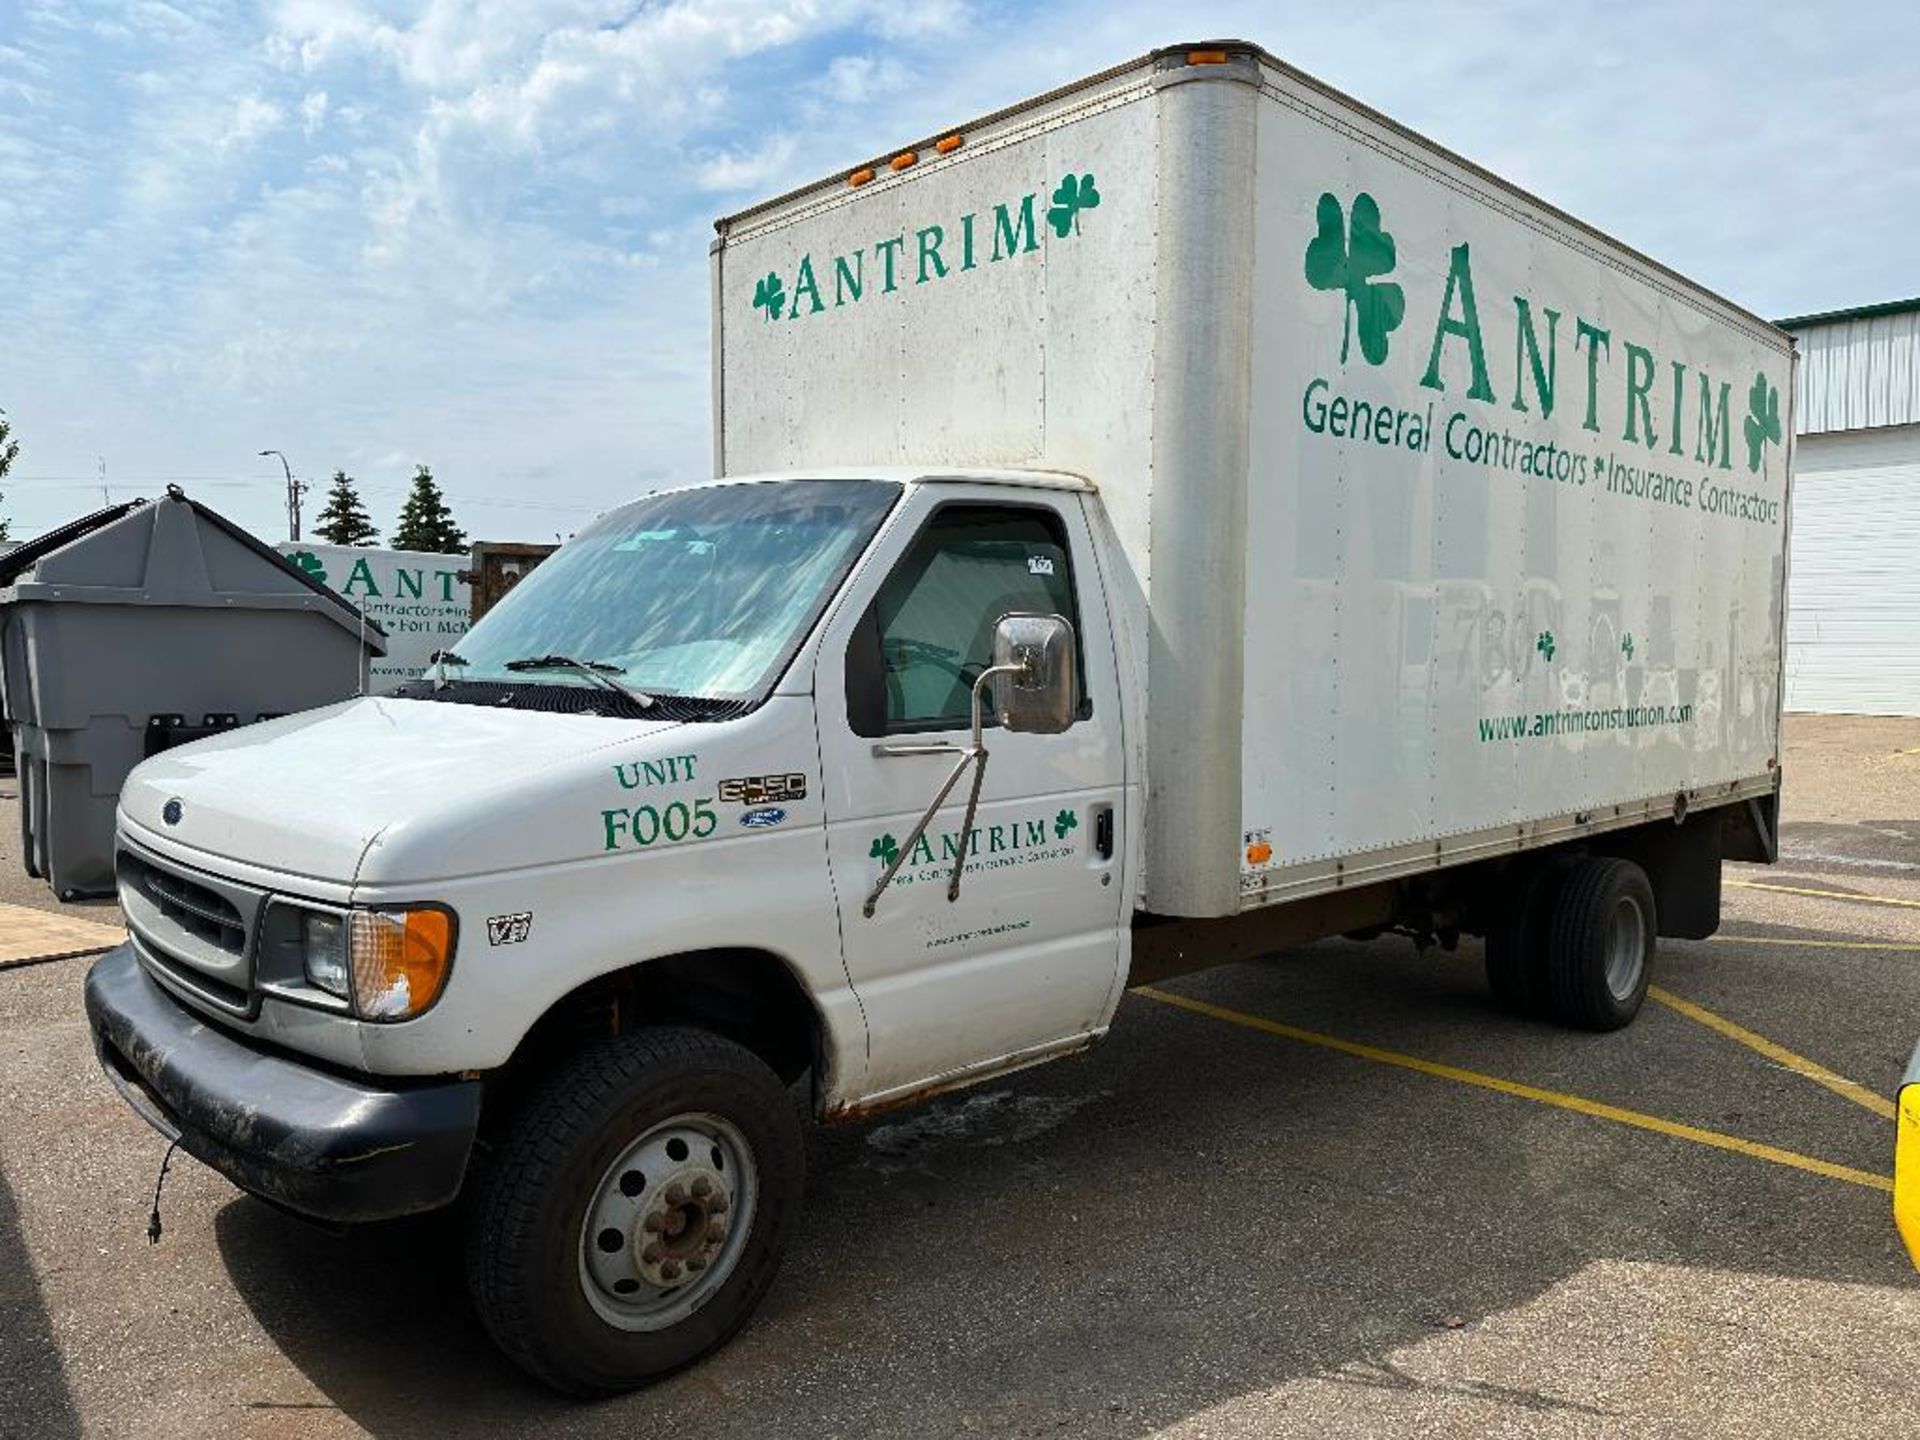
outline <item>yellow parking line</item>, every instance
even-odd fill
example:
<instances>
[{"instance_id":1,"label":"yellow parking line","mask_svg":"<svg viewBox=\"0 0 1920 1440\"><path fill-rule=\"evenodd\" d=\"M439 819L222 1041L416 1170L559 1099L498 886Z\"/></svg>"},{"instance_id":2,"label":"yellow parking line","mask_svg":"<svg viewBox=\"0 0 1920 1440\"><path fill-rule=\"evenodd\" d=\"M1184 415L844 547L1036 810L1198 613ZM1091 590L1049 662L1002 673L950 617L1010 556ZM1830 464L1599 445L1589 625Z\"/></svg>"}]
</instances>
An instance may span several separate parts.
<instances>
[{"instance_id":1,"label":"yellow parking line","mask_svg":"<svg viewBox=\"0 0 1920 1440\"><path fill-rule=\"evenodd\" d=\"M1863 892L1851 892L1782 885L1770 883L1735 880L1725 880L1729 887L1800 895L1890 906L1920 909L1920 900L1882 896Z\"/></svg>"},{"instance_id":2,"label":"yellow parking line","mask_svg":"<svg viewBox=\"0 0 1920 1440\"><path fill-rule=\"evenodd\" d=\"M1649 998L1742 1045L1887 1120L1895 1119L1896 1111L1892 1102L1827 1068L1727 1019L1708 1009L1657 986L1648 986Z\"/></svg>"},{"instance_id":3,"label":"yellow parking line","mask_svg":"<svg viewBox=\"0 0 1920 1440\"><path fill-rule=\"evenodd\" d=\"M1885 952L1920 952L1920 945L1897 942L1816 940L1779 937L1764 937L1719 933L1712 938L1717 942L1780 946L1784 947L1880 951Z\"/></svg>"},{"instance_id":4,"label":"yellow parking line","mask_svg":"<svg viewBox=\"0 0 1920 1440\"><path fill-rule=\"evenodd\" d=\"M1566 1093L1552 1091L1315 1032L1150 987L1141 987L1133 993L1197 1014L1360 1058L1540 1103L1889 1193L1893 1187L1892 1178L1718 1132L1680 1123Z\"/></svg>"}]
</instances>

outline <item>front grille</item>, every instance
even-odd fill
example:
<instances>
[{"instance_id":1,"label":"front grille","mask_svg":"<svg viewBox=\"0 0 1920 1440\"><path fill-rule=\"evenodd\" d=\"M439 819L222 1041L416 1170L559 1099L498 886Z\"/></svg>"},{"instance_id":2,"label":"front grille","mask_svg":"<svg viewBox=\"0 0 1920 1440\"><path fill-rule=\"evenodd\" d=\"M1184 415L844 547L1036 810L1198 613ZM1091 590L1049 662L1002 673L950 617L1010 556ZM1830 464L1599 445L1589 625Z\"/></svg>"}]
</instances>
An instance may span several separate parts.
<instances>
[{"instance_id":1,"label":"front grille","mask_svg":"<svg viewBox=\"0 0 1920 1440\"><path fill-rule=\"evenodd\" d=\"M177 874L166 872L135 856L121 852L121 876L142 890L160 912L183 930L232 955L243 956L246 948L247 928L237 906L213 890Z\"/></svg>"},{"instance_id":2,"label":"front grille","mask_svg":"<svg viewBox=\"0 0 1920 1440\"><path fill-rule=\"evenodd\" d=\"M252 1014L252 943L264 895L249 888L126 848L124 841L117 858L120 902L138 953L149 970L221 1010L245 1017Z\"/></svg>"}]
</instances>

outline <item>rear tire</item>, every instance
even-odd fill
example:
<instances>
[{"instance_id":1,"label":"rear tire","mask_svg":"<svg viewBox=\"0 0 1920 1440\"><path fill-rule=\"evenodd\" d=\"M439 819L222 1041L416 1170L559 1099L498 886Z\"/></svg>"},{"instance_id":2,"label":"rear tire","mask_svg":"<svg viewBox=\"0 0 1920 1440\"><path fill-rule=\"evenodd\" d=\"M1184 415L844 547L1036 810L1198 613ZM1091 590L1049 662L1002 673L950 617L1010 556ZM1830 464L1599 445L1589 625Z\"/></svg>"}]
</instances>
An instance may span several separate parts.
<instances>
[{"instance_id":1,"label":"rear tire","mask_svg":"<svg viewBox=\"0 0 1920 1440\"><path fill-rule=\"evenodd\" d=\"M1645 998L1656 950L1657 919L1652 891L1643 869L1622 859L1591 857L1576 862L1569 870L1552 903L1547 968L1553 1014L1564 1024L1597 1031L1611 1031L1625 1026L1636 1016Z\"/></svg>"},{"instance_id":2,"label":"rear tire","mask_svg":"<svg viewBox=\"0 0 1920 1440\"><path fill-rule=\"evenodd\" d=\"M1566 870L1566 861L1555 859L1534 866L1511 877L1511 887L1489 922L1485 940L1485 963L1488 985L1496 1004L1514 1014L1543 1019L1553 1013L1547 955L1552 907Z\"/></svg>"},{"instance_id":3,"label":"rear tire","mask_svg":"<svg viewBox=\"0 0 1920 1440\"><path fill-rule=\"evenodd\" d=\"M621 1393L680 1369L723 1344L743 1325L773 1280L797 1218L804 1174L804 1150L798 1117L777 1076L750 1051L706 1031L663 1026L599 1042L560 1067L522 1106L492 1165L480 1179L469 1232L467 1276L483 1326L506 1354L536 1379L570 1394L595 1398Z\"/></svg>"}]
</instances>

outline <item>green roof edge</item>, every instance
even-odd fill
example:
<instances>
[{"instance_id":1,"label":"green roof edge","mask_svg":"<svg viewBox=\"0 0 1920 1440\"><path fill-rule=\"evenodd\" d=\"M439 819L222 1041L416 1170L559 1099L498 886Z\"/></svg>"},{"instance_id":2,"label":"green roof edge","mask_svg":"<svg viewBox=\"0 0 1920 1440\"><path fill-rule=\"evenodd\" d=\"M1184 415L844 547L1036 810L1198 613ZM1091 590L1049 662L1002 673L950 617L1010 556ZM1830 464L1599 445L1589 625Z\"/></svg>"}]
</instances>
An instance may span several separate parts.
<instances>
[{"instance_id":1,"label":"green roof edge","mask_svg":"<svg viewBox=\"0 0 1920 1440\"><path fill-rule=\"evenodd\" d=\"M1780 329L1793 330L1826 324L1920 312L1920 297L1890 301L1799 316L1774 322Z\"/></svg>"}]
</instances>

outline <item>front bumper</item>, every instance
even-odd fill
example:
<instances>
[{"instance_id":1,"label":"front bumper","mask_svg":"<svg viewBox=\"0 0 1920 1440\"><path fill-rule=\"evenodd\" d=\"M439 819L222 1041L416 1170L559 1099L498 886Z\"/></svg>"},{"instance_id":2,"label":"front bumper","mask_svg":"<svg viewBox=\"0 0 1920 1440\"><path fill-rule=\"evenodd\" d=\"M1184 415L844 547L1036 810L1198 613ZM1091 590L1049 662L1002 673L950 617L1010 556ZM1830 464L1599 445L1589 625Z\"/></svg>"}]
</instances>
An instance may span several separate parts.
<instances>
[{"instance_id":1,"label":"front bumper","mask_svg":"<svg viewBox=\"0 0 1920 1440\"><path fill-rule=\"evenodd\" d=\"M252 1194L314 1218L342 1222L372 1221L430 1210L451 1203L461 1187L478 1123L482 1088L477 1080L437 1081L384 1088L368 1079L351 1079L251 1045L183 1008L141 969L130 945L122 945L95 962L85 984L85 1006L99 1059L124 1098L159 1132Z\"/></svg>"}]
</instances>

